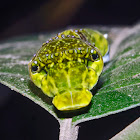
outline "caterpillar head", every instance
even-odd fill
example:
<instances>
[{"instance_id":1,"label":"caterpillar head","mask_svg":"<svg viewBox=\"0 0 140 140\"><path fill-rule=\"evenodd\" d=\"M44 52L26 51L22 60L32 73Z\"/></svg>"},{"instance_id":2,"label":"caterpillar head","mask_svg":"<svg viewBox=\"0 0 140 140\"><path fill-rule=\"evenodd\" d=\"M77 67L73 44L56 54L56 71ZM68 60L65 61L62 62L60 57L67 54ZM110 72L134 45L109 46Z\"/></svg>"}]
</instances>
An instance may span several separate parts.
<instances>
[{"instance_id":1,"label":"caterpillar head","mask_svg":"<svg viewBox=\"0 0 140 140\"><path fill-rule=\"evenodd\" d=\"M53 97L53 103L58 110L63 110L61 111L69 110L73 110L81 108L86 106L90 103L92 96L91 92L88 90L92 89L97 82L100 74L103 68L103 62L102 57L99 51L95 46L88 43L80 39L71 37L65 38L60 38L49 41L51 42L44 43L40 50L38 52L33 58L29 64L29 71L31 79L35 85L39 87L44 93L50 97Z\"/></svg>"}]
</instances>

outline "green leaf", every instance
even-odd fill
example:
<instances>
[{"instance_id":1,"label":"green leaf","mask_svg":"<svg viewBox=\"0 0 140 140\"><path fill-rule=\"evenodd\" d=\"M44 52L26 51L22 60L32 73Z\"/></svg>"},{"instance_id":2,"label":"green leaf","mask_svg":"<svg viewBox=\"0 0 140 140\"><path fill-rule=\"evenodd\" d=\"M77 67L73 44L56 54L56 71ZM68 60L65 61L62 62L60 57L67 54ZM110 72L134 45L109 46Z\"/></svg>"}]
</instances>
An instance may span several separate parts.
<instances>
[{"instance_id":1,"label":"green leaf","mask_svg":"<svg viewBox=\"0 0 140 140\"><path fill-rule=\"evenodd\" d=\"M140 43L139 39L140 35L138 33L128 38L129 42L123 41L120 45L118 50L115 55L114 59L111 60L106 66L95 89L92 91L94 95L91 102L90 106L84 110L75 113L71 115L72 119L74 125L91 119L98 118L112 114L132 108L136 106L140 105L140 80L139 82L140 76ZM40 89L35 86L30 80L28 72L28 67L27 65L33 56L41 46L43 42L45 42L53 34L45 34L47 35L33 36L25 37L16 39L1 43L0 48L0 82L3 84L20 93L24 96L30 99L44 108L56 118L60 122L64 118L69 116L69 113L65 114L60 112L55 109L51 102L51 99L42 93ZM132 44L131 41L138 40ZM110 33L111 29L106 31Z\"/></svg>"},{"instance_id":2,"label":"green leaf","mask_svg":"<svg viewBox=\"0 0 140 140\"><path fill-rule=\"evenodd\" d=\"M109 140L140 140L140 118L138 118L138 119L128 126L122 131L116 135L112 138Z\"/></svg>"},{"instance_id":3,"label":"green leaf","mask_svg":"<svg viewBox=\"0 0 140 140\"><path fill-rule=\"evenodd\" d=\"M101 76L97 86L98 90L92 99L91 107L90 108L87 113L82 114L78 116L74 116L73 119L73 123L75 124L96 118L98 118L126 110L140 105L140 53L140 32L136 33L138 34L134 34L122 41L116 53L115 52L115 57L107 64L104 71Z\"/></svg>"},{"instance_id":4,"label":"green leaf","mask_svg":"<svg viewBox=\"0 0 140 140\"><path fill-rule=\"evenodd\" d=\"M28 64L31 59L32 58L34 53L36 53L39 48L40 48L41 44L47 40L46 38L50 37L49 35L45 36L45 34L40 40L40 36L30 36L26 38L25 37L21 38L17 38L9 41L6 43L2 43L0 46L0 64L1 62L0 69L0 82L3 84L20 93L24 96L30 99L44 108L50 113L57 119L59 119L54 111L54 108L49 98L41 92L41 90L35 86L34 85L30 80L28 70Z\"/></svg>"}]
</instances>

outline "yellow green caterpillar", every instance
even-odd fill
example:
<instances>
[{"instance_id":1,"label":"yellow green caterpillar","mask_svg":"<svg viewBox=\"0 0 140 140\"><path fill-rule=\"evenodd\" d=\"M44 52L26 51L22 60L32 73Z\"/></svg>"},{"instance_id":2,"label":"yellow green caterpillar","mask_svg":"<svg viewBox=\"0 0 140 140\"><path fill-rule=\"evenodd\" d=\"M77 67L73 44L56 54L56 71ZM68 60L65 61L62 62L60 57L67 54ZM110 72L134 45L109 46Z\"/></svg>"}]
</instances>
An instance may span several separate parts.
<instances>
[{"instance_id":1,"label":"yellow green caterpillar","mask_svg":"<svg viewBox=\"0 0 140 140\"><path fill-rule=\"evenodd\" d=\"M33 83L43 91L43 93L53 98L52 102L57 109L61 111L76 110L88 106L92 98L92 94L90 91L96 84L101 73L103 68L103 61L102 57L108 52L108 43L104 36L100 33L96 31L89 29L71 29L60 33L50 39L45 43L44 42L42 46L37 53L30 62L28 66L29 66L29 71L30 77Z\"/></svg>"}]
</instances>

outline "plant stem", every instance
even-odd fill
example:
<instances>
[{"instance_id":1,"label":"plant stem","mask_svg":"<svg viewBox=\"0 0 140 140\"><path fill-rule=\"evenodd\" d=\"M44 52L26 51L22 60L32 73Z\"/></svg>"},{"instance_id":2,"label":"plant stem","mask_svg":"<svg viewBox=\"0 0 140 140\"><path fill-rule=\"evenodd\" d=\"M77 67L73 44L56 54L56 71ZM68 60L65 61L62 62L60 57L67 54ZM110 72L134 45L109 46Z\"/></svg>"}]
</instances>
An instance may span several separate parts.
<instances>
[{"instance_id":1,"label":"plant stem","mask_svg":"<svg viewBox=\"0 0 140 140\"><path fill-rule=\"evenodd\" d=\"M77 140L78 134L78 132L79 126L76 126L72 125L72 118L67 118L69 119L65 119L60 122L60 127L59 140Z\"/></svg>"}]
</instances>

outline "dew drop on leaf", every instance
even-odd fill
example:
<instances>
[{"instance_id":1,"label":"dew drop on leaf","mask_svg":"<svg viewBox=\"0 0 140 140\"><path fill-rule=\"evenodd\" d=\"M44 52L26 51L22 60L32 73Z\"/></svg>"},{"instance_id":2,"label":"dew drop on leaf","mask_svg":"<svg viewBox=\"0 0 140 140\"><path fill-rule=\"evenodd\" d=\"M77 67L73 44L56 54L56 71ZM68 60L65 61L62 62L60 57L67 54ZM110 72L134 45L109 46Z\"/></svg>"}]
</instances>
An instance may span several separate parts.
<instances>
[{"instance_id":1,"label":"dew drop on leaf","mask_svg":"<svg viewBox=\"0 0 140 140\"><path fill-rule=\"evenodd\" d=\"M134 55L135 54L130 55L133 57Z\"/></svg>"},{"instance_id":2,"label":"dew drop on leaf","mask_svg":"<svg viewBox=\"0 0 140 140\"><path fill-rule=\"evenodd\" d=\"M19 79L22 81L24 81L24 78Z\"/></svg>"}]
</instances>

